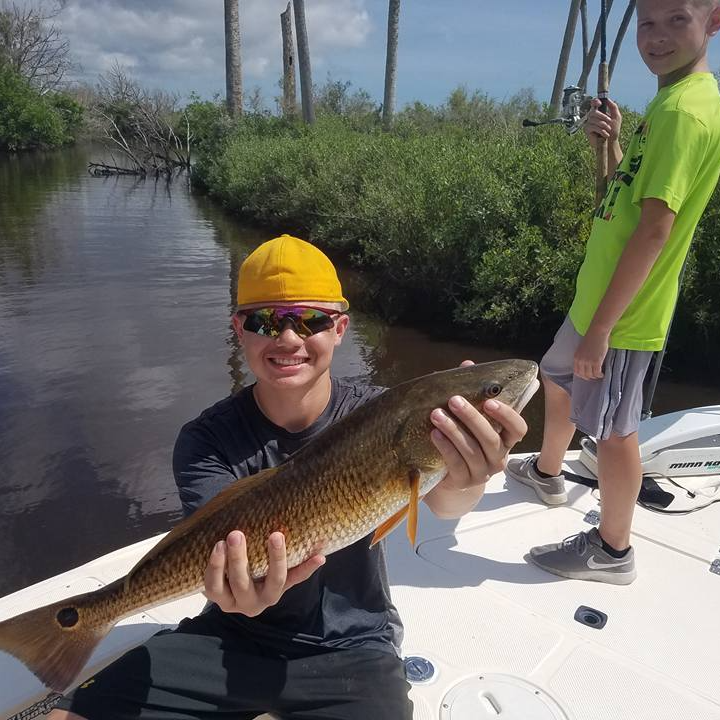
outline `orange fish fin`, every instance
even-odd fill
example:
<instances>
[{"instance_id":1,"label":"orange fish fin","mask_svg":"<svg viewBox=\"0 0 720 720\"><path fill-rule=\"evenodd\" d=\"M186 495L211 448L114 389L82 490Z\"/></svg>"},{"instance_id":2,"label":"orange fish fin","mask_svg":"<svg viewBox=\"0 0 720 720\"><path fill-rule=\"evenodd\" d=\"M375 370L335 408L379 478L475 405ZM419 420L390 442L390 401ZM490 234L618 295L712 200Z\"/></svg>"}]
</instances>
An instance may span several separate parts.
<instances>
[{"instance_id":1,"label":"orange fish fin","mask_svg":"<svg viewBox=\"0 0 720 720\"><path fill-rule=\"evenodd\" d=\"M408 512L408 506L404 506L397 512L386 520L377 528L370 545L372 547L385 537L390 534L390 532L402 522Z\"/></svg>"},{"instance_id":2,"label":"orange fish fin","mask_svg":"<svg viewBox=\"0 0 720 720\"><path fill-rule=\"evenodd\" d=\"M407 535L413 548L415 548L417 530L419 505L420 499L420 485L421 475L419 469L415 468L409 471L410 491L410 495L407 525Z\"/></svg>"},{"instance_id":3,"label":"orange fish fin","mask_svg":"<svg viewBox=\"0 0 720 720\"><path fill-rule=\"evenodd\" d=\"M278 472L280 466L275 468L270 468L245 478L238 479L196 511L177 525L142 557L124 578L125 590L129 590L131 578L138 568L159 555L179 539L194 530L196 526L247 492L266 482ZM218 538L219 541L226 538Z\"/></svg>"},{"instance_id":4,"label":"orange fish fin","mask_svg":"<svg viewBox=\"0 0 720 720\"><path fill-rule=\"evenodd\" d=\"M97 645L113 626L117 618L102 622L92 612L95 608L88 603L88 598L95 595L99 597L117 587L117 582L100 590L78 596L29 611L0 623L0 650L7 652L19 660L47 686L59 692L65 690L82 670Z\"/></svg>"}]
</instances>

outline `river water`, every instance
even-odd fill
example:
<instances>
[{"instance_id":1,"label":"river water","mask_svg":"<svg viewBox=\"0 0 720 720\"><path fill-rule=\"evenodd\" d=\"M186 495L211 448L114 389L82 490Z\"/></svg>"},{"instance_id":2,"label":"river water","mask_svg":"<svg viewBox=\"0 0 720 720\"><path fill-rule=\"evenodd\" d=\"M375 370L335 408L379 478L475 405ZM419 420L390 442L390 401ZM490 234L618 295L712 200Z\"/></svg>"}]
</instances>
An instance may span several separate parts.
<instances>
[{"instance_id":1,"label":"river water","mask_svg":"<svg viewBox=\"0 0 720 720\"><path fill-rule=\"evenodd\" d=\"M129 177L96 179L85 172L92 151L82 148L60 152L0 158L0 538L0 596L87 561L112 550L166 530L181 516L169 462L179 426L250 379L230 326L237 269L245 254L267 236L246 228L208 199L191 193L184 179L172 185ZM465 358L480 361L512 356L512 351L441 341L430 330L390 326L368 315L353 311L350 333L335 355L334 374L387 386L433 370L456 366ZM717 402L718 389L665 383L658 390L655 412ZM541 436L542 400L539 393L524 413L531 429L520 449L537 448ZM348 282L351 303L362 283Z\"/></svg>"}]
</instances>

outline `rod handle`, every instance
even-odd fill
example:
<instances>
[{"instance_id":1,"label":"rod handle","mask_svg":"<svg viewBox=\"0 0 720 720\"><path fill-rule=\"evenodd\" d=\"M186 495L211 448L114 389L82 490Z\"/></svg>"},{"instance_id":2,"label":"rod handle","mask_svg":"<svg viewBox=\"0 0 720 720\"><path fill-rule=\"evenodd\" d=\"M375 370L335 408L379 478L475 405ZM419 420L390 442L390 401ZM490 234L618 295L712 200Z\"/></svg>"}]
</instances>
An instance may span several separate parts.
<instances>
[{"instance_id":1,"label":"rod handle","mask_svg":"<svg viewBox=\"0 0 720 720\"><path fill-rule=\"evenodd\" d=\"M598 138L596 146L596 182L595 186L596 194L596 207L600 206L605 196L607 189L608 177L608 144L604 138ZM607 103L609 87L609 70L607 62L600 64L598 78L598 98L601 102L600 110L604 113L607 113L608 107Z\"/></svg>"}]
</instances>

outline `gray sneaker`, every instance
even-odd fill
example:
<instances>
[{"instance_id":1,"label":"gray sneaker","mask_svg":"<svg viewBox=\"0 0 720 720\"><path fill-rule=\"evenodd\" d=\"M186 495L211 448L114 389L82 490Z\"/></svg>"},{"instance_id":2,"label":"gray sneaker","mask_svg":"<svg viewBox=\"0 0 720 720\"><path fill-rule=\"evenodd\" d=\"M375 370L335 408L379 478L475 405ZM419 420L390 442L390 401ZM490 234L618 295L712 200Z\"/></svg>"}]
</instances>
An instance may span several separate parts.
<instances>
[{"instance_id":1,"label":"gray sneaker","mask_svg":"<svg viewBox=\"0 0 720 720\"><path fill-rule=\"evenodd\" d=\"M539 498L547 505L558 505L567 502L567 494L565 490L564 475L553 476L548 478L542 478L535 469L534 462L539 455L535 454L524 459L512 458L508 461L506 468L506 475L534 489Z\"/></svg>"},{"instance_id":2,"label":"gray sneaker","mask_svg":"<svg viewBox=\"0 0 720 720\"><path fill-rule=\"evenodd\" d=\"M567 538L560 543L532 547L528 557L534 564L551 573L572 579L589 580L621 585L629 584L635 580L636 574L633 548L622 558L616 558L607 553L602 546L602 539L597 528L592 529Z\"/></svg>"}]
</instances>

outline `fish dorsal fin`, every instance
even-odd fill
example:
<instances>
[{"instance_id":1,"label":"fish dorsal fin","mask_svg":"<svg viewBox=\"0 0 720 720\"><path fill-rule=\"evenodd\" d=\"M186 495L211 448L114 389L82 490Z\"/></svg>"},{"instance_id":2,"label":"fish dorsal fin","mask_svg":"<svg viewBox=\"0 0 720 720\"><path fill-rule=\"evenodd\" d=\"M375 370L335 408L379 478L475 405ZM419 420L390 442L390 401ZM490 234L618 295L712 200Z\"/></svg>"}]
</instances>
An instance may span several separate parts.
<instances>
[{"instance_id":1,"label":"fish dorsal fin","mask_svg":"<svg viewBox=\"0 0 720 720\"><path fill-rule=\"evenodd\" d=\"M178 524L161 540L140 559L125 578L125 586L128 590L132 576L140 566L158 556L179 539L195 529L197 525L201 523L231 502L264 483L277 473L279 468L268 468L248 477L239 479L221 491L208 502Z\"/></svg>"}]
</instances>

